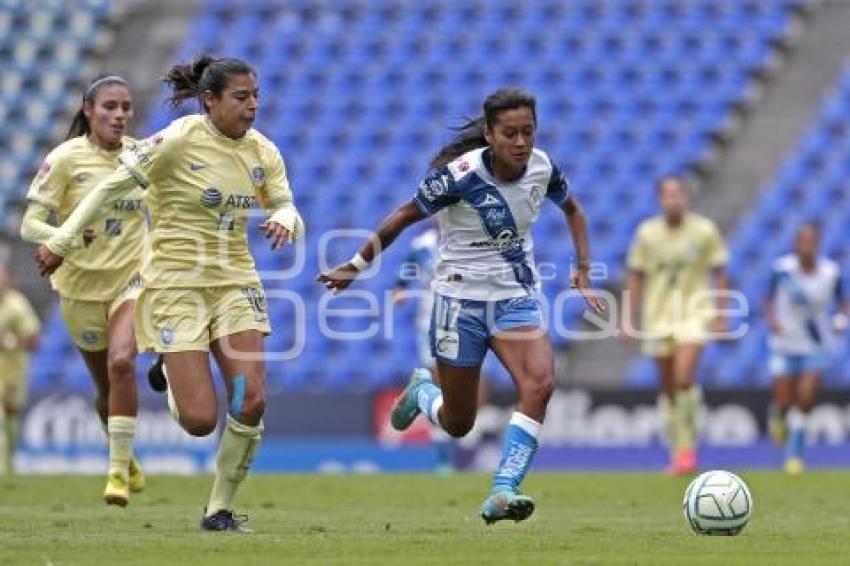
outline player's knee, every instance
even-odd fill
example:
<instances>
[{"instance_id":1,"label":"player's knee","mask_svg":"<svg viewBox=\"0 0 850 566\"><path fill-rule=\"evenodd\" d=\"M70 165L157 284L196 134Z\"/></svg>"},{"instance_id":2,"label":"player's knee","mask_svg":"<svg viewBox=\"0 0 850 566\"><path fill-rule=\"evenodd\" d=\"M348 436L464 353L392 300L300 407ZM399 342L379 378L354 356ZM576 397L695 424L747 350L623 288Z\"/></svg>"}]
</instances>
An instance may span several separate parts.
<instances>
[{"instance_id":1,"label":"player's knee","mask_svg":"<svg viewBox=\"0 0 850 566\"><path fill-rule=\"evenodd\" d=\"M461 438L467 435L472 430L474 423L474 418L447 418L442 424L442 426L447 433L454 438Z\"/></svg>"},{"instance_id":2,"label":"player's knee","mask_svg":"<svg viewBox=\"0 0 850 566\"><path fill-rule=\"evenodd\" d=\"M552 371L546 370L541 370L531 374L529 378L525 380L521 388L520 394L532 401L539 404L546 405L554 392L555 388L555 381Z\"/></svg>"},{"instance_id":3,"label":"player's knee","mask_svg":"<svg viewBox=\"0 0 850 566\"><path fill-rule=\"evenodd\" d=\"M108 360L108 373L110 381L117 379L135 378L135 358L130 351L122 352L119 351L114 354L110 353Z\"/></svg>"},{"instance_id":4,"label":"player's knee","mask_svg":"<svg viewBox=\"0 0 850 566\"><path fill-rule=\"evenodd\" d=\"M185 431L192 436L201 437L207 436L215 430L217 423L217 417L215 412L188 409L180 411L180 424Z\"/></svg>"}]
</instances>

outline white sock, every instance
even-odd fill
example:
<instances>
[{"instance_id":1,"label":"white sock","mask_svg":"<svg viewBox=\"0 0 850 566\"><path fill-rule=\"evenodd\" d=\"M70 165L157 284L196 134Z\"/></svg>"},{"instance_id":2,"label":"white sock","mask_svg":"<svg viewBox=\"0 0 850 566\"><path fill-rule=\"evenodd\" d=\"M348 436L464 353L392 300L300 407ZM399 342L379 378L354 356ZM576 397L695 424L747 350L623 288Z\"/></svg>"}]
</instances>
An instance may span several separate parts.
<instances>
[{"instance_id":1,"label":"white sock","mask_svg":"<svg viewBox=\"0 0 850 566\"><path fill-rule=\"evenodd\" d=\"M211 516L216 512L223 509L232 510L233 502L237 490L245 478L249 470L260 441L263 428L262 422L256 426L252 426L240 423L228 415L226 426L221 439L216 460L216 473L212 490L207 509L207 516Z\"/></svg>"},{"instance_id":2,"label":"white sock","mask_svg":"<svg viewBox=\"0 0 850 566\"><path fill-rule=\"evenodd\" d=\"M124 478L128 477L130 460L132 456L132 448L136 426L136 418L127 416L109 416L107 425L109 444L109 473L120 473Z\"/></svg>"}]
</instances>

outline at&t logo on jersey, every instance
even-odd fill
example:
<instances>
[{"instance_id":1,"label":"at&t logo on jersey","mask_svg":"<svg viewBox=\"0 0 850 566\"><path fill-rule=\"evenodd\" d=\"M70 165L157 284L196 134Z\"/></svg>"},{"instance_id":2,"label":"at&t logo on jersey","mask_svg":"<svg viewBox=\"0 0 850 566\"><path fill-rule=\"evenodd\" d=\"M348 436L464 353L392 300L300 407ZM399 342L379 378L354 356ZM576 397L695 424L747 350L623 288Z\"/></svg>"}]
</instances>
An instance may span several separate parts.
<instances>
[{"instance_id":1,"label":"at&t logo on jersey","mask_svg":"<svg viewBox=\"0 0 850 566\"><path fill-rule=\"evenodd\" d=\"M228 207L244 209L253 208L257 201L256 197L253 195L235 194L231 194L227 196L226 204Z\"/></svg>"}]
</instances>

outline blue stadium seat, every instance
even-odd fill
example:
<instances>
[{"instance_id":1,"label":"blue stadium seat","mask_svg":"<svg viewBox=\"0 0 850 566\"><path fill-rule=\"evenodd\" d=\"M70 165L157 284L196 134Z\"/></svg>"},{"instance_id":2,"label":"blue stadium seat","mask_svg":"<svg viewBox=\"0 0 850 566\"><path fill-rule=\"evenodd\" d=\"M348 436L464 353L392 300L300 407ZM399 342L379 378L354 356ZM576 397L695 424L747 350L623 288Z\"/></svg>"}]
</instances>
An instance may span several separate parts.
<instances>
[{"instance_id":1,"label":"blue stadium seat","mask_svg":"<svg viewBox=\"0 0 850 566\"><path fill-rule=\"evenodd\" d=\"M258 70L264 97L259 128L279 144L288 166L298 204L308 223L306 269L291 280L267 283L269 288L300 292L308 306L307 351L297 360L269 364L269 379L288 388L350 390L373 389L404 382L416 353L411 313L396 312L395 333L389 350L381 336L353 345L340 346L320 333L314 308L323 290L314 280L320 236L329 228L372 228L391 209L410 197L434 150L452 134L447 128L478 112L486 93L509 82L532 89L539 97L539 143L562 166L590 214L595 255L608 263L612 278L621 276L623 258L636 223L655 211L653 182L662 173L684 170L704 156L711 135L719 129L785 32L797 3L792 0L694 0L690 2L637 2L633 0L549 0L521 7L511 0L404 3L393 0L317 3L310 0L206 0L179 52L184 59L200 50L246 57ZM556 211L544 213L534 233L541 259L566 265L570 255L563 218ZM108 2L91 0L86 17L70 18L62 37L79 42L71 49L85 55L107 12ZM380 296L392 285L408 239L402 238L387 256L380 275L355 284ZM59 59L51 63L51 95L37 104L54 105L58 95L81 78ZM249 236L259 269L273 269L285 264L258 233ZM4 60L4 69L32 72L39 51L15 39L19 63ZM20 114L30 95L12 92L0 99L0 123ZM276 332L286 336L293 309L269 303ZM179 114L156 104L145 131L160 129ZM741 231L752 250L771 218L752 216L759 227ZM347 258L358 246L356 238L332 245L331 261ZM819 212L849 199L829 190L810 207ZM848 170L825 160L818 167L834 186ZM850 97L838 97L829 122L841 124L850 106ZM567 327L574 327L583 309L571 305L558 315ZM43 147L30 154L22 141L22 170L33 170ZM25 117L34 124L47 123L54 117L35 105ZM826 140L814 137L809 143L821 150L833 145L841 129L837 125ZM811 174L810 168L783 168L785 178L799 182ZM628 379L645 384L655 377L644 366ZM19 175L6 173L0 161L0 185L14 186ZM0 13L0 48L13 31ZM711 358L706 368L718 376L724 360ZM62 20L45 16L38 33ZM342 323L352 330L367 320L361 317ZM352 370L328 375L329 363ZM289 342L275 335L268 346L281 347ZM505 63L494 72L491 62L495 56ZM749 275L748 263L734 268ZM782 210L783 197L770 210ZM464 25L468 35L453 33ZM767 253L753 252L753 262ZM755 294L760 284L748 283ZM560 347L567 341L554 336Z\"/></svg>"}]
</instances>

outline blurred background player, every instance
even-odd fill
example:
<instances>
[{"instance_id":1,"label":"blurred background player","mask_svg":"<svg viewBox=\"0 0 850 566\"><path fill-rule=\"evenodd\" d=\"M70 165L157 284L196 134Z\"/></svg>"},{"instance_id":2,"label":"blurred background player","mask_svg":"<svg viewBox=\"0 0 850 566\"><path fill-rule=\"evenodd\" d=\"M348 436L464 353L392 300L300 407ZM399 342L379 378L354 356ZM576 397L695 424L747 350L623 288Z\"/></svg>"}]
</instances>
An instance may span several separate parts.
<instances>
[{"instance_id":1,"label":"blurred background player","mask_svg":"<svg viewBox=\"0 0 850 566\"><path fill-rule=\"evenodd\" d=\"M353 258L317 278L335 292L346 288L405 228L437 212L441 232L440 259L436 271L435 302L431 325L431 353L436 357L442 390L435 385L428 370L420 368L414 371L407 389L400 395L392 412L392 425L399 430L407 429L421 412L455 438L465 436L472 428L477 412L480 369L487 351L492 348L514 377L520 402L510 421L490 496L483 503L480 514L487 524L504 519L524 520L534 511L534 501L518 490L532 463L548 401L554 389L554 363L552 349L543 326L530 230L545 197L560 206L568 221L576 249L578 269L574 282L597 311L602 305L588 293L589 248L585 216L572 195L567 182L545 153L533 147L537 124L535 98L522 90L509 88L496 91L483 102L483 116L466 125L456 139L443 148L430 164L435 172L421 183L415 197L390 214L377 230L376 242L368 241Z\"/></svg>"},{"instance_id":2,"label":"blurred background player","mask_svg":"<svg viewBox=\"0 0 850 566\"><path fill-rule=\"evenodd\" d=\"M0 438L0 475L14 473L14 457L17 446L19 414L26 400L30 352L35 349L39 341L40 321L26 297L12 286L11 276L5 263L0 263L0 369Z\"/></svg>"},{"instance_id":3,"label":"blurred background player","mask_svg":"<svg viewBox=\"0 0 850 566\"><path fill-rule=\"evenodd\" d=\"M414 294L419 294L415 321L415 330L419 367L428 369L436 383L438 379L435 364L430 348L429 331L433 305L433 294L431 287L437 263L439 259L439 231L434 228L430 228L412 240L408 255L402 264L393 294L394 303L402 303L412 294L410 288L411 282L415 282L419 288ZM441 427L432 425L431 430L432 441L436 450L436 472L441 474L454 472L453 446L451 438Z\"/></svg>"},{"instance_id":4,"label":"blurred background player","mask_svg":"<svg viewBox=\"0 0 850 566\"><path fill-rule=\"evenodd\" d=\"M637 336L635 322L639 309L641 315L640 336L643 340L643 353L655 359L660 382L659 413L670 449L670 472L676 474L690 473L697 468L696 442L698 414L702 395L695 381L695 373L703 347L711 332L722 333L727 324L721 313L725 297L709 294L709 275L716 291L728 291L728 280L725 269L728 253L719 231L710 219L689 211L689 192L682 179L670 175L660 180L657 190L662 213L641 223L638 228L627 257L628 276L627 295L623 303L623 335L627 340Z\"/></svg>"},{"instance_id":5,"label":"blurred background player","mask_svg":"<svg viewBox=\"0 0 850 566\"><path fill-rule=\"evenodd\" d=\"M132 455L138 405L135 366L137 351L133 320L136 300L140 290L139 273L145 239L146 206L143 189L135 183L129 193L94 212L85 230L75 235L76 249L68 248L65 262L50 280L60 297L61 313L74 343L84 359L96 387L95 407L108 436L109 466L104 498L107 504L127 506L130 492L143 490L145 480L137 460ZM95 185L115 169L119 153L138 142L124 135L133 116L133 100L127 81L118 75L105 75L95 79L84 89L82 105L73 120L65 141L47 155L27 194L28 204L21 228L21 236L26 241L41 244L57 233L57 228L47 223L52 214L61 224ZM81 233L86 247L79 244Z\"/></svg>"},{"instance_id":6,"label":"blurred background player","mask_svg":"<svg viewBox=\"0 0 850 566\"><path fill-rule=\"evenodd\" d=\"M39 268L49 274L71 249L73 238L104 203L113 202L137 184L148 188L157 205L153 218L151 255L142 272L144 284L136 316L139 348L163 354L170 406L182 427L193 436L207 436L215 430L220 413L209 363L210 349L223 373L228 403L226 422L217 454L214 487L200 523L203 530L248 532L244 519L235 515L232 506L237 489L246 476L261 438L265 396L264 336L270 332L265 296L246 238L248 211L259 202L272 216L261 226L274 249L302 235L304 227L293 201L282 158L276 146L252 127L258 108L259 92L255 70L242 60L201 56L189 64L173 66L166 75L173 105L198 99L203 112L180 118L158 133L121 154L118 170L96 186L56 234L38 249Z\"/></svg>"},{"instance_id":7,"label":"blurred background player","mask_svg":"<svg viewBox=\"0 0 850 566\"><path fill-rule=\"evenodd\" d=\"M819 227L814 223L804 223L795 234L794 252L783 256L775 260L765 312L770 329L768 341L770 350L769 366L773 379L773 394L769 417L769 429L775 442L785 445L786 458L785 469L789 474L798 474L804 470L803 455L805 443L805 431L809 413L814 405L823 370L830 366L835 349L834 332L841 332L846 329L850 305L844 300L840 268L837 263L819 254ZM831 310L837 307L838 311L834 317L830 317Z\"/></svg>"}]
</instances>

